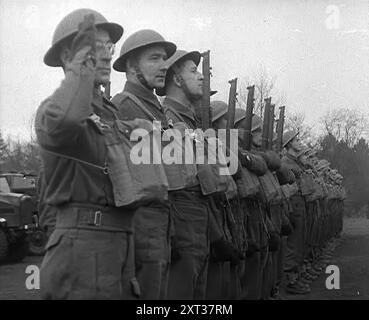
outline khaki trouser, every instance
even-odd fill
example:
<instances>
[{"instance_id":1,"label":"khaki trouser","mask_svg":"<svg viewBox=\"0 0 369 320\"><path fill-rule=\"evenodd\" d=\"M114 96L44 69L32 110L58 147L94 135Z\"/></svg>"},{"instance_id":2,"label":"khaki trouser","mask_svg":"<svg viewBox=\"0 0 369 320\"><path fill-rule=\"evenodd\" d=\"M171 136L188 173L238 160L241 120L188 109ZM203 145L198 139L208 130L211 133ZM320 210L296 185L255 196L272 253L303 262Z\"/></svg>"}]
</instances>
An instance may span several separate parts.
<instances>
[{"instance_id":1,"label":"khaki trouser","mask_svg":"<svg viewBox=\"0 0 369 320\"><path fill-rule=\"evenodd\" d=\"M136 276L141 289L141 299L148 300L167 299L168 278L169 276L170 250L171 250L170 243L170 217L169 206L159 205L155 206L149 206L141 207L136 211L134 219L135 258L136 270Z\"/></svg>"},{"instance_id":2,"label":"khaki trouser","mask_svg":"<svg viewBox=\"0 0 369 320\"><path fill-rule=\"evenodd\" d=\"M290 200L294 211L290 213L290 220L294 227L292 234L287 238L287 244L285 262L285 271L289 272L291 271L296 272L300 271L300 267L302 266L304 258L304 250L305 228L306 210L305 205L305 201L303 197L295 195Z\"/></svg>"},{"instance_id":3,"label":"khaki trouser","mask_svg":"<svg viewBox=\"0 0 369 320\"><path fill-rule=\"evenodd\" d=\"M264 214L261 209L257 200L245 200L245 205L247 217L245 220L246 222L246 232L249 243L254 243L261 251L256 252L251 256L247 257L245 261L244 272L241 278L242 298L245 299L261 299L262 281L262 271L266 262L267 255L266 246L267 243L265 231L262 221L262 217Z\"/></svg>"},{"instance_id":4,"label":"khaki trouser","mask_svg":"<svg viewBox=\"0 0 369 320\"><path fill-rule=\"evenodd\" d=\"M207 278L207 274L209 255L209 213L206 200L202 196L197 193L187 192L184 191L176 194L170 194L170 199L172 210L172 216L174 228L174 233L172 246L178 256L171 264L169 275L168 299L205 299Z\"/></svg>"},{"instance_id":5,"label":"khaki trouser","mask_svg":"<svg viewBox=\"0 0 369 320\"><path fill-rule=\"evenodd\" d=\"M89 212L84 209L71 208L63 211L63 215L59 211L55 230L51 235L46 247L46 251L40 271L42 296L45 299L137 299L140 293L140 289L135 276L133 240L131 229L131 213L120 212L122 219L128 221L121 221L119 228L112 228L108 226L96 226L86 220L82 221L81 216ZM104 219L104 212L101 218ZM117 217L118 222L121 217Z\"/></svg>"}]
</instances>

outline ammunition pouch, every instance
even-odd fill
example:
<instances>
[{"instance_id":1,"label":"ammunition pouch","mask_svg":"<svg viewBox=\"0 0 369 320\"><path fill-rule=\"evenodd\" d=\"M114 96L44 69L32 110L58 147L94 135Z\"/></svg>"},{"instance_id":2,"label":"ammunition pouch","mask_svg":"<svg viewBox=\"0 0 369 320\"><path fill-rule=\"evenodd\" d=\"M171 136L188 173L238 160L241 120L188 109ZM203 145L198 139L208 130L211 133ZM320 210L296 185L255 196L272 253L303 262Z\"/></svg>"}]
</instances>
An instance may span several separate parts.
<instances>
[{"instance_id":1,"label":"ammunition pouch","mask_svg":"<svg viewBox=\"0 0 369 320\"><path fill-rule=\"evenodd\" d=\"M114 196L114 202L117 207L130 205L139 206L155 201L164 201L168 199L168 181L163 166L156 164L152 164L150 160L154 156L161 157L160 150L153 137L153 131L152 123L146 120L140 119L136 119L132 121L122 121L115 119L111 126L106 126L102 131L105 138L107 150L107 156L108 174L112 184ZM142 136L141 142L148 138L148 152L150 153L149 164L135 163L132 160L132 149L136 143L130 141L130 136L133 130L138 128L145 129L147 133ZM146 152L143 147L142 153Z\"/></svg>"},{"instance_id":2,"label":"ammunition pouch","mask_svg":"<svg viewBox=\"0 0 369 320\"><path fill-rule=\"evenodd\" d=\"M229 187L230 183L229 178L233 179L230 174L220 174L220 170L228 171L227 165L224 158L222 159L223 164L218 157L217 152L216 145L216 138L209 138L202 141L196 143L200 144L203 143L204 151L204 158L199 160L199 156L197 159L197 175L203 195L217 194L226 192ZM218 152L219 156L223 152ZM211 163L208 161L211 160ZM200 157L203 155L199 155Z\"/></svg>"},{"instance_id":3,"label":"ammunition pouch","mask_svg":"<svg viewBox=\"0 0 369 320\"><path fill-rule=\"evenodd\" d=\"M268 167L271 171L275 171L278 170L281 166L281 160L278 154L274 151L269 150L265 152L260 152L259 154L265 161Z\"/></svg>"},{"instance_id":4,"label":"ammunition pouch","mask_svg":"<svg viewBox=\"0 0 369 320\"><path fill-rule=\"evenodd\" d=\"M175 159L175 163L169 163L174 161L172 154L171 156L168 152L162 152L162 161L168 182L168 190L170 191L179 190L197 185L198 185L197 175L197 171L193 149L193 139L186 139L186 135L185 131L187 127L184 123L178 122L173 125L173 129L178 130L175 132L181 132L181 137L176 137L169 142L171 136L167 135L170 131L165 131L162 136L163 140L171 144L171 150L181 150L180 159ZM192 157L190 157L190 161L186 161L186 152L192 151ZM162 147L165 147L164 142Z\"/></svg>"},{"instance_id":5,"label":"ammunition pouch","mask_svg":"<svg viewBox=\"0 0 369 320\"><path fill-rule=\"evenodd\" d=\"M260 185L260 189L261 201L264 203L268 204L279 197L280 195L278 190L280 187L276 185L277 183L272 173L268 170L264 175L259 177Z\"/></svg>"},{"instance_id":6,"label":"ammunition pouch","mask_svg":"<svg viewBox=\"0 0 369 320\"><path fill-rule=\"evenodd\" d=\"M310 174L306 174L304 173L302 174L301 174L300 178L298 181L299 188L302 196L306 196L312 194L314 191L314 182L312 177Z\"/></svg>"},{"instance_id":7,"label":"ammunition pouch","mask_svg":"<svg viewBox=\"0 0 369 320\"><path fill-rule=\"evenodd\" d=\"M258 178L255 174L251 172L247 169L243 167L241 167L241 171L240 178L236 182L240 198L254 198L259 194L260 190L260 182Z\"/></svg>"}]
</instances>

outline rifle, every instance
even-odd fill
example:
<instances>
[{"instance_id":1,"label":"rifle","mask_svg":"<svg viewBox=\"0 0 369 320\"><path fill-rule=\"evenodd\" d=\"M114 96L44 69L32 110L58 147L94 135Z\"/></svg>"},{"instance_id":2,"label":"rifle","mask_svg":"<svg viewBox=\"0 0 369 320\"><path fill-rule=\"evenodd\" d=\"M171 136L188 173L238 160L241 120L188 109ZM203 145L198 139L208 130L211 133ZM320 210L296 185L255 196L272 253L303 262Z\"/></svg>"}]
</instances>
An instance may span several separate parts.
<instances>
[{"instance_id":1,"label":"rifle","mask_svg":"<svg viewBox=\"0 0 369 320\"><path fill-rule=\"evenodd\" d=\"M271 103L271 99L270 97L265 99L264 116L263 121L262 140L262 150L264 151L268 149L268 139L269 123L270 107Z\"/></svg>"},{"instance_id":2,"label":"rifle","mask_svg":"<svg viewBox=\"0 0 369 320\"><path fill-rule=\"evenodd\" d=\"M230 129L234 128L235 112L236 103L237 89L237 78L236 78L229 81L230 85L231 85L229 93L229 97L228 108L227 116L226 135L226 142L227 156L230 156L229 152L230 148Z\"/></svg>"},{"instance_id":3,"label":"rifle","mask_svg":"<svg viewBox=\"0 0 369 320\"><path fill-rule=\"evenodd\" d=\"M202 71L204 79L203 82L203 95L201 101L201 112L202 128L204 131L209 128L211 127L212 121L211 123L210 104L210 79L211 75L210 58L210 50L201 53L202 59L203 57L202 67Z\"/></svg>"},{"instance_id":4,"label":"rifle","mask_svg":"<svg viewBox=\"0 0 369 320\"><path fill-rule=\"evenodd\" d=\"M282 106L279 108L280 110L278 122L277 131L277 149L280 153L282 151L283 147L283 134L285 115L285 106Z\"/></svg>"},{"instance_id":5,"label":"rifle","mask_svg":"<svg viewBox=\"0 0 369 320\"><path fill-rule=\"evenodd\" d=\"M270 105L269 116L269 130L268 149L271 150L273 149L273 144L274 128L275 114L274 112L275 108L275 104L271 104L273 105Z\"/></svg>"},{"instance_id":6,"label":"rifle","mask_svg":"<svg viewBox=\"0 0 369 320\"><path fill-rule=\"evenodd\" d=\"M104 95L106 99L110 100L111 96L110 95L110 87L111 83L110 81L103 87L105 88L104 91Z\"/></svg>"},{"instance_id":7,"label":"rifle","mask_svg":"<svg viewBox=\"0 0 369 320\"><path fill-rule=\"evenodd\" d=\"M243 149L247 150L251 150L252 140L252 120L254 104L254 95L255 85L247 87L248 93L247 101L246 114L246 121L245 136L243 140L244 140L244 145L242 145Z\"/></svg>"}]
</instances>

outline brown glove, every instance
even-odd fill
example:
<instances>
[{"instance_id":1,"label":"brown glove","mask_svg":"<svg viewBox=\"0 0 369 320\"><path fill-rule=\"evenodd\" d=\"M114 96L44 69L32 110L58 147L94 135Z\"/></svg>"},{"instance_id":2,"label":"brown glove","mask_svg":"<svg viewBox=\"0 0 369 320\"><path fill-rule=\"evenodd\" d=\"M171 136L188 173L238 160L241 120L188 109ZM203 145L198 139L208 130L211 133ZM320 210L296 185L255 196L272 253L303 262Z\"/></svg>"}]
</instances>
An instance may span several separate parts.
<instances>
[{"instance_id":1,"label":"brown glove","mask_svg":"<svg viewBox=\"0 0 369 320\"><path fill-rule=\"evenodd\" d=\"M71 47L72 57L74 58L77 54L79 52L84 48L89 47L90 49L85 56L85 60L91 60L94 67L96 64L95 52L96 50L96 34L97 30L95 24L95 18L93 14L90 14L85 16L83 21L79 25L77 34L74 38L72 42Z\"/></svg>"}]
</instances>

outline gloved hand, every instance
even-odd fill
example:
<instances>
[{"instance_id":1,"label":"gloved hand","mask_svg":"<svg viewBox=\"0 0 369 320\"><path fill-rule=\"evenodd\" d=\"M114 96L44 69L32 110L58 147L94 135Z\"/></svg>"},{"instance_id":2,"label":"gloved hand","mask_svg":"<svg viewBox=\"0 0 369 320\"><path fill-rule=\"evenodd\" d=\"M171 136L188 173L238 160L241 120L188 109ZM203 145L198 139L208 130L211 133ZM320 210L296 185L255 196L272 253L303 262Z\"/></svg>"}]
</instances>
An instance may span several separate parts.
<instances>
[{"instance_id":1,"label":"gloved hand","mask_svg":"<svg viewBox=\"0 0 369 320\"><path fill-rule=\"evenodd\" d=\"M97 30L95 24L95 18L93 14L85 15L83 22L80 22L77 35L73 39L71 46L72 59L74 60L78 54L82 51L84 54L78 57L79 59L84 58L84 62L88 61L92 64L93 68L96 64L95 52L96 50L96 34ZM85 48L89 48L88 50Z\"/></svg>"},{"instance_id":2,"label":"gloved hand","mask_svg":"<svg viewBox=\"0 0 369 320\"><path fill-rule=\"evenodd\" d=\"M211 243L211 256L214 262L215 261L229 261L234 265L239 263L240 261L239 251L234 247L232 243L228 241L223 239L219 239Z\"/></svg>"},{"instance_id":3,"label":"gloved hand","mask_svg":"<svg viewBox=\"0 0 369 320\"><path fill-rule=\"evenodd\" d=\"M278 170L281 166L281 161L280 157L275 151L269 150L268 151L259 153L263 158L267 164L268 168L272 171L274 171Z\"/></svg>"}]
</instances>

